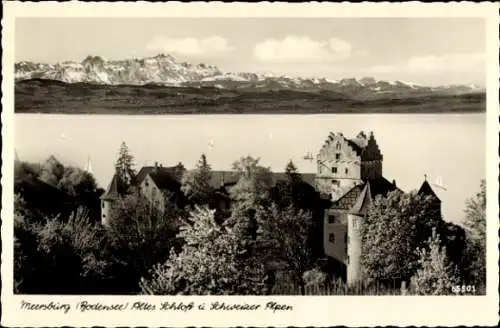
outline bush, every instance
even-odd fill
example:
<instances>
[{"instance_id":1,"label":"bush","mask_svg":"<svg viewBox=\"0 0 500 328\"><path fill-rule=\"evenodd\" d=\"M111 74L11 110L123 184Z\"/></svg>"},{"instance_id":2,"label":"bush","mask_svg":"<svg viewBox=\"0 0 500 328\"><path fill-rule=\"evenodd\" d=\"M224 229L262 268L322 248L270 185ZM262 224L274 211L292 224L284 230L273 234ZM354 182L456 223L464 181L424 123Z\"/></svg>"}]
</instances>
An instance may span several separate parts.
<instances>
[{"instance_id":1,"label":"bush","mask_svg":"<svg viewBox=\"0 0 500 328\"><path fill-rule=\"evenodd\" d=\"M412 288L417 295L445 295L452 294L452 287L457 285L461 282L457 272L457 269L454 265L450 264L446 254L445 248L440 246L440 240L438 235L434 232L432 237L427 242L428 249L420 249L418 250L420 257L419 262L420 266L415 275L411 280Z\"/></svg>"}]
</instances>

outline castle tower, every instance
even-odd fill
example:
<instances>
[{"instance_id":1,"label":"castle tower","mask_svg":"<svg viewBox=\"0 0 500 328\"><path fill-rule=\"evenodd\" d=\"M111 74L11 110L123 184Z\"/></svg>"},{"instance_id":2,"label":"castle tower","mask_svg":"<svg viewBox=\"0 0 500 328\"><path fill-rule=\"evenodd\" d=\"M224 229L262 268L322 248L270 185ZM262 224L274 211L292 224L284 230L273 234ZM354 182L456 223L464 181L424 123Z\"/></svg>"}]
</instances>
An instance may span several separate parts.
<instances>
[{"instance_id":1,"label":"castle tower","mask_svg":"<svg viewBox=\"0 0 500 328\"><path fill-rule=\"evenodd\" d=\"M440 199L427 180L427 175L424 176L424 181L418 191L419 196L420 195L429 196L433 197L433 206L434 208L437 212L440 217L441 215L441 201Z\"/></svg>"},{"instance_id":2,"label":"castle tower","mask_svg":"<svg viewBox=\"0 0 500 328\"><path fill-rule=\"evenodd\" d=\"M113 208L115 204L119 197L118 188L118 176L114 173L112 180L109 185L107 190L101 197L101 224L105 226L108 224Z\"/></svg>"},{"instance_id":3,"label":"castle tower","mask_svg":"<svg viewBox=\"0 0 500 328\"><path fill-rule=\"evenodd\" d=\"M368 138L364 132L360 132L355 138L350 139L345 138L342 133L330 133L322 148L317 156L317 165L316 186L319 192L330 195L332 200L337 200L355 186L363 183L363 180L378 178L382 176L382 155L372 132Z\"/></svg>"},{"instance_id":4,"label":"castle tower","mask_svg":"<svg viewBox=\"0 0 500 328\"><path fill-rule=\"evenodd\" d=\"M366 144L361 153L361 175L362 179L373 179L382 177L382 164L383 158L372 131L370 134Z\"/></svg>"},{"instance_id":5,"label":"castle tower","mask_svg":"<svg viewBox=\"0 0 500 328\"><path fill-rule=\"evenodd\" d=\"M347 284L350 285L354 284L362 279L362 268L360 260L361 258L361 239L360 228L367 211L368 206L371 204L372 198L370 182L367 182L356 202L349 212L347 222L348 227L347 230L348 234L347 243Z\"/></svg>"}]
</instances>

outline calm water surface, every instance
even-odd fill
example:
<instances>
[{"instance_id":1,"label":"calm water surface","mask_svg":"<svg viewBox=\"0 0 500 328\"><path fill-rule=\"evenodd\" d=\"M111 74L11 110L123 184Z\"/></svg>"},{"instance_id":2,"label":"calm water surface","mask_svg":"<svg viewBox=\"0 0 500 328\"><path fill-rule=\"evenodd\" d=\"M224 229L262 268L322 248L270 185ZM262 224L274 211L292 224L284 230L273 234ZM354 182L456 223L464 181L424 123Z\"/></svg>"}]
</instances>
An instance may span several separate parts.
<instances>
[{"instance_id":1,"label":"calm water surface","mask_svg":"<svg viewBox=\"0 0 500 328\"><path fill-rule=\"evenodd\" d=\"M282 171L288 160L293 160L301 172L316 172L315 163L302 159L306 152L317 153L330 132L341 132L348 137L354 137L360 130L373 131L384 156L383 174L391 182L394 178L398 186L406 191L419 188L426 174L433 183L440 177L447 190L438 193L443 202L443 214L446 220L458 222L462 219L465 200L478 190L479 182L486 174L485 160L486 114L406 115L301 115L153 116L128 116L15 114L15 147L21 160L42 161L52 153L64 163L84 167L90 157L93 171L100 186L106 187L113 172L113 167L121 141L126 142L135 158L137 167L157 161L166 165L174 165L180 161L188 168L193 167L203 151L213 168L221 170L230 169L232 162L241 156L249 154L261 158L261 164L270 167L274 171Z\"/></svg>"}]
</instances>

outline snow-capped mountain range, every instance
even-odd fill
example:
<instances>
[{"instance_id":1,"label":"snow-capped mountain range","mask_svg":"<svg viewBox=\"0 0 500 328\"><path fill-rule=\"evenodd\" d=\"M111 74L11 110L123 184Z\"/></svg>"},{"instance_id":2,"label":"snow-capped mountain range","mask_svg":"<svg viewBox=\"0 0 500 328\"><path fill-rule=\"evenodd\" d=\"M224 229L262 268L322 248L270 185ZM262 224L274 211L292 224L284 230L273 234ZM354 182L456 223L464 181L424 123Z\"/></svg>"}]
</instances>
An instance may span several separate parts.
<instances>
[{"instance_id":1,"label":"snow-capped mountain range","mask_svg":"<svg viewBox=\"0 0 500 328\"><path fill-rule=\"evenodd\" d=\"M68 83L90 83L108 85L140 85L153 84L171 86L191 86L195 87L208 86L226 89L254 89L277 90L289 89L303 91L329 91L366 97L387 94L437 93L456 94L483 91L480 87L473 85L453 85L434 87L430 87L402 81L383 81L370 77L358 79L352 78L346 78L338 80L332 80L324 78L303 78L281 75L234 72L225 72L216 66L203 64L194 64L178 61L172 56L168 54L160 54L153 57L118 60L106 60L99 56L88 56L81 62L68 61L55 64L48 64L22 61L15 64L15 77L16 81L31 79L43 79L56 80Z\"/></svg>"}]
</instances>

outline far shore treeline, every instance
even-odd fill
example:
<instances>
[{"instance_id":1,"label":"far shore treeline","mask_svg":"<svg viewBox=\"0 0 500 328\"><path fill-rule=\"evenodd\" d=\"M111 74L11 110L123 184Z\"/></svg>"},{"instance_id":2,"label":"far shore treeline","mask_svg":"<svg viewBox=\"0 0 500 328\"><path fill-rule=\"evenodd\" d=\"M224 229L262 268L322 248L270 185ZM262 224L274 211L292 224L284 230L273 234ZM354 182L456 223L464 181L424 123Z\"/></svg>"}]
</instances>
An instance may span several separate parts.
<instances>
[{"instance_id":1,"label":"far shore treeline","mask_svg":"<svg viewBox=\"0 0 500 328\"><path fill-rule=\"evenodd\" d=\"M135 169L133 156L123 143L115 164L120 194L116 210L105 226L101 221L101 197L105 190L98 187L92 173L66 165L53 156L41 165L15 160L14 293L21 294L114 294L124 295L145 294L166 295L264 295L268 294L303 295L380 295L395 294L442 295L460 293L456 286L473 286L476 294L485 294L486 184L478 181L478 193L471 192L471 198L464 205L464 227L449 223L427 211L430 199L411 192L393 191L384 198L379 197L371 204L361 234L367 245L362 249L361 261L366 269L363 283L348 287L329 265L322 248L324 214L319 209L322 198L304 182L293 163L284 163L284 180L273 184L270 169L260 165L258 157L244 156L234 161L233 170L236 180L228 195L209 184L213 172L204 154L195 168L186 169L180 180L178 197L168 197L164 211L159 211L134 187ZM220 199L231 199L231 207L221 207Z\"/></svg>"}]
</instances>

